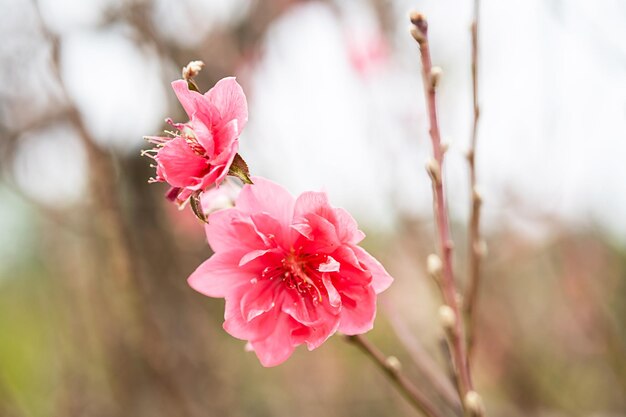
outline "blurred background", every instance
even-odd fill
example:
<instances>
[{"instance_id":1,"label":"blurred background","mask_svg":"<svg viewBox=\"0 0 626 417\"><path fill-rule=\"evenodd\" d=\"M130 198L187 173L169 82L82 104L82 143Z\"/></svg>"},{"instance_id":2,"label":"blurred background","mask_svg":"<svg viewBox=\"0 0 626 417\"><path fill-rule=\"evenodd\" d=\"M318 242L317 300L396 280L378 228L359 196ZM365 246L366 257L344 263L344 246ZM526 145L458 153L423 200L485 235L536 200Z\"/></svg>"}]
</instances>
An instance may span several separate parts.
<instances>
[{"instance_id":1,"label":"blurred background","mask_svg":"<svg viewBox=\"0 0 626 417\"><path fill-rule=\"evenodd\" d=\"M144 135L160 134L166 116L184 122L184 114L169 86L187 62L201 58L207 65L196 81L204 91L224 76L236 75L248 96L250 121L241 139L241 152L253 173L281 182L295 194L309 189L328 191L334 204L351 210L368 236L364 243L397 280L380 298L376 327L368 336L388 354L396 355L416 384L431 392L415 357L446 370L441 330L435 317L441 298L425 272L425 258L434 248L430 183L423 166L430 152L417 46L408 33L408 10L421 10L429 19L433 60L444 69L439 96L442 132L450 147L446 168L459 284L464 286L467 267L468 169L464 154L469 145L472 110L470 67L471 0L310 0L0 0L0 261L0 416L348 416L417 415L365 356L336 336L312 353L301 347L287 363L268 370L222 329L223 301L200 296L185 285L187 276L211 253L200 224L188 210L180 212L164 199L166 184L148 185L150 159L140 157ZM626 3L618 0L483 0L481 8L479 79L481 111L477 155L478 177L485 203L482 222L489 253L484 263L474 367L475 381L491 416L626 416L626 38Z\"/></svg>"}]
</instances>

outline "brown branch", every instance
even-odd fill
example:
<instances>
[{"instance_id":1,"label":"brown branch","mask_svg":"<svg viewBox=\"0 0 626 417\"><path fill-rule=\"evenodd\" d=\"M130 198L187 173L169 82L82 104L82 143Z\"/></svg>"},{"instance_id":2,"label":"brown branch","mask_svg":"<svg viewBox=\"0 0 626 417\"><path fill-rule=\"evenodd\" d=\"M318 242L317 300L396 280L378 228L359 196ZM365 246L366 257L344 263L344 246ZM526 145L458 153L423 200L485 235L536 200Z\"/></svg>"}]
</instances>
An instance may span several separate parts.
<instances>
[{"instance_id":1,"label":"brown branch","mask_svg":"<svg viewBox=\"0 0 626 417\"><path fill-rule=\"evenodd\" d=\"M468 237L469 256L468 275L468 282L464 298L464 310L467 328L467 342L468 356L471 357L475 343L475 331L477 316L477 305L480 281L480 271L481 261L485 254L485 246L480 233L480 215L482 203L482 198L477 189L476 166L476 151L477 133L480 111L478 100L478 46L479 10L480 0L474 0L473 21L471 27L471 65L472 87L473 119L471 132L470 145L467 155L469 166L471 198L471 206Z\"/></svg>"},{"instance_id":2,"label":"brown branch","mask_svg":"<svg viewBox=\"0 0 626 417\"><path fill-rule=\"evenodd\" d=\"M445 147L442 146L437 114L436 101L436 88L442 70L432 67L428 38L428 24L422 14L412 13L410 18L413 25L411 33L419 45L422 65L422 74L429 117L430 132L434 158L426 165L432 181L435 218L439 237L439 250L442 261L441 266L440 282L444 304L449 308L444 325L450 348L453 365L457 378L458 391L467 415L482 416L482 407L478 407L474 404L481 401L472 401L479 396L474 390L467 355L463 321L459 319L460 312L452 262L453 242L451 238L445 195L444 194L442 169L444 164Z\"/></svg>"},{"instance_id":3,"label":"brown branch","mask_svg":"<svg viewBox=\"0 0 626 417\"><path fill-rule=\"evenodd\" d=\"M380 369L384 371L388 378L413 406L426 416L431 417L445 417L434 405L421 390L417 387L402 373L399 361L394 357L387 357L362 335L357 335L353 336L346 336L347 341L351 342L360 348L365 354L369 356Z\"/></svg>"}]
</instances>

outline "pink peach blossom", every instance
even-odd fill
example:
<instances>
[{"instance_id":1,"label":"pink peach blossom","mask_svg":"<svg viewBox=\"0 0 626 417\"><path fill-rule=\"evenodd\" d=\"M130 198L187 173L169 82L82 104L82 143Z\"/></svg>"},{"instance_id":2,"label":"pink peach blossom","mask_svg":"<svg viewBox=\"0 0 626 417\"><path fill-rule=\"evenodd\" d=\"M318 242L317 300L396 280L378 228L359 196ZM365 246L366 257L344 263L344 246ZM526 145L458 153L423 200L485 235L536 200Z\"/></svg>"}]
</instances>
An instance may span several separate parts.
<instances>
[{"instance_id":1,"label":"pink peach blossom","mask_svg":"<svg viewBox=\"0 0 626 417\"><path fill-rule=\"evenodd\" d=\"M203 190L212 185L219 185L226 176L238 150L238 139L247 122L248 115L246 98L241 87L232 76L221 80L204 95L189 89L187 81L179 80L173 82L172 87L189 118L189 122L182 124L168 121L177 131L173 133L173 137L148 137L148 140L157 145L152 151L156 163L156 181L168 182L172 187L166 196L181 203L187 200L194 192Z\"/></svg>"},{"instance_id":2,"label":"pink peach blossom","mask_svg":"<svg viewBox=\"0 0 626 417\"><path fill-rule=\"evenodd\" d=\"M224 329L234 337L245 340L264 366L275 366L286 360L298 345L306 344L310 351L316 348L337 331L350 335L365 333L372 328L376 310L376 295L391 285L392 279L381 264L358 245L364 237L351 215L343 209L331 207L324 192L306 192L295 199L282 187L268 180L256 177L253 185L245 185L236 201L235 207L214 212L209 217L206 229L209 243L215 253L188 278L189 285L202 294L212 297L225 298L225 316Z\"/></svg>"}]
</instances>

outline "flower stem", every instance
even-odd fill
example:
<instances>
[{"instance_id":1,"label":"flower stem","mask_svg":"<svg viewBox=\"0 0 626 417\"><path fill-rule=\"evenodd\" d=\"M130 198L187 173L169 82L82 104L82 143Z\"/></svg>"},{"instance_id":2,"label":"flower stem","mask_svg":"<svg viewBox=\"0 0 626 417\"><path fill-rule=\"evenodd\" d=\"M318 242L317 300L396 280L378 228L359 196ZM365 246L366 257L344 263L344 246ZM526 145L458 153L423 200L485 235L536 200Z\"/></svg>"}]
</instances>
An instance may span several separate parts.
<instances>
[{"instance_id":1,"label":"flower stem","mask_svg":"<svg viewBox=\"0 0 626 417\"><path fill-rule=\"evenodd\" d=\"M347 341L351 342L357 346L382 370L396 387L414 407L428 417L445 417L434 405L420 389L411 382L401 370L400 364L395 357L387 357L381 351L362 335L355 335L353 336L346 336Z\"/></svg>"},{"instance_id":2,"label":"flower stem","mask_svg":"<svg viewBox=\"0 0 626 417\"><path fill-rule=\"evenodd\" d=\"M424 16L418 13L411 13L411 21L413 25L411 33L418 43L420 48L423 81L429 118L431 140L434 159L429 162L427 166L432 182L434 206L434 212L439 239L439 250L442 261L441 282L441 288L444 304L450 308L453 320L449 320L446 330L454 371L456 375L459 394L467 415L482 416L482 410L469 409L467 402L468 395L472 397L477 395L474 390L467 355L463 321L459 319L461 318L452 262L453 242L451 238L446 201L444 191L442 170L444 163L445 149L442 145L438 121L436 102L436 88L441 72L437 67L433 69L428 39L428 25Z\"/></svg>"},{"instance_id":3,"label":"flower stem","mask_svg":"<svg viewBox=\"0 0 626 417\"><path fill-rule=\"evenodd\" d=\"M482 197L477 191L477 180L475 162L478 123L480 115L480 109L478 101L478 45L479 12L480 0L474 0L473 21L471 27L471 64L472 88L473 120L470 141L470 146L467 156L469 166L471 198L470 219L468 235L469 251L468 282L464 298L464 310L467 327L467 342L468 356L471 357L474 346L478 296L479 292L481 260L485 254L484 245L480 232L480 215L482 203Z\"/></svg>"}]
</instances>

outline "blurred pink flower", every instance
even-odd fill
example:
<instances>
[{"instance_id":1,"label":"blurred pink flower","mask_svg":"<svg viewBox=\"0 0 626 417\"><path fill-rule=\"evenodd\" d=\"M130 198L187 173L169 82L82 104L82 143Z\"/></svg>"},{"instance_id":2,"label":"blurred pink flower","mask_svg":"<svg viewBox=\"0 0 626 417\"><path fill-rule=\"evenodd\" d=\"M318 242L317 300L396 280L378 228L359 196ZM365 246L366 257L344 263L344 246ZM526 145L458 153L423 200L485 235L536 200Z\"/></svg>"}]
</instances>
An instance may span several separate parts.
<instances>
[{"instance_id":1,"label":"blurred pink flower","mask_svg":"<svg viewBox=\"0 0 626 417\"><path fill-rule=\"evenodd\" d=\"M181 124L167 120L177 131L173 133L173 137L148 137L148 140L157 145L152 151L156 163L156 181L168 182L173 188L167 194L169 199L183 203L196 191L203 190L212 185L219 185L226 176L238 150L238 139L247 122L248 117L246 97L241 87L232 76L221 80L211 89L203 95L188 88L187 80L178 80L173 82L172 87L189 118L189 123Z\"/></svg>"},{"instance_id":2,"label":"blurred pink flower","mask_svg":"<svg viewBox=\"0 0 626 417\"><path fill-rule=\"evenodd\" d=\"M237 197L242 188L230 181L226 180L220 187L213 187L203 192L200 198L200 202L203 213L208 217L213 212L222 209L233 207Z\"/></svg>"},{"instance_id":3,"label":"blurred pink flower","mask_svg":"<svg viewBox=\"0 0 626 417\"><path fill-rule=\"evenodd\" d=\"M226 300L224 329L234 337L249 341L249 345L264 366L275 366L286 360L298 345L306 344L310 351L316 348L337 331L350 335L365 333L372 328L376 310L376 295L391 285L392 279L381 264L357 244L365 237L349 213L343 209L331 207L324 192L306 192L295 199L282 187L268 180L256 177L253 185L245 185L238 198L234 208L217 211L210 215L207 227L208 241L215 253L188 278L190 286L201 293L211 297L222 297Z\"/></svg>"}]
</instances>

